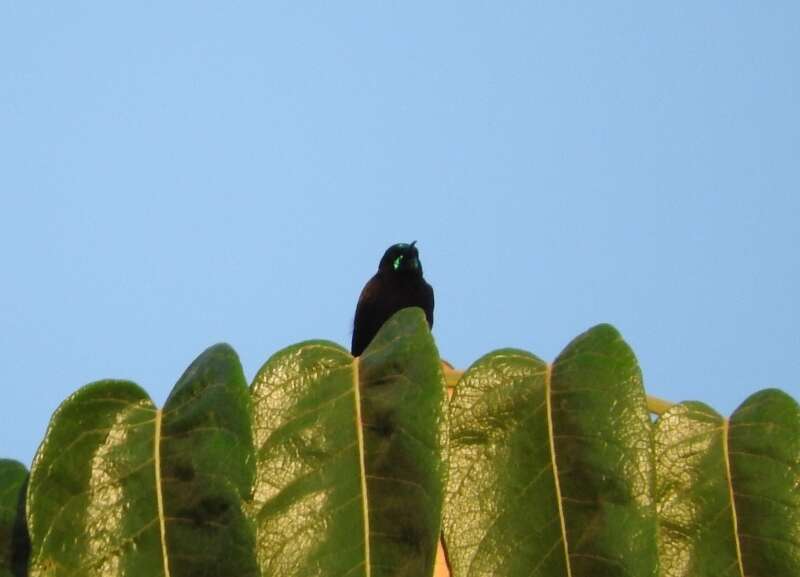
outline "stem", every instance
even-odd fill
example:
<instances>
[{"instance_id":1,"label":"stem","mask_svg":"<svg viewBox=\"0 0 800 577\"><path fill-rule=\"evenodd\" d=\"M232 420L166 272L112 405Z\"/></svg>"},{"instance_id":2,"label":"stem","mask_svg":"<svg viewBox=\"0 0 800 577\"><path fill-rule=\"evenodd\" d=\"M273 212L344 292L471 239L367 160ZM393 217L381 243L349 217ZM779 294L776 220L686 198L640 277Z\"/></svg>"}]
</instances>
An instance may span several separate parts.
<instances>
[{"instance_id":1,"label":"stem","mask_svg":"<svg viewBox=\"0 0 800 577\"><path fill-rule=\"evenodd\" d=\"M457 383L464 372L456 369L446 361L442 360L442 368L445 378L448 396L449 398L453 393Z\"/></svg>"},{"instance_id":2,"label":"stem","mask_svg":"<svg viewBox=\"0 0 800 577\"><path fill-rule=\"evenodd\" d=\"M647 395L647 407L650 412L655 414L659 416L666 412L667 410L675 404L671 402L651 395Z\"/></svg>"}]
</instances>

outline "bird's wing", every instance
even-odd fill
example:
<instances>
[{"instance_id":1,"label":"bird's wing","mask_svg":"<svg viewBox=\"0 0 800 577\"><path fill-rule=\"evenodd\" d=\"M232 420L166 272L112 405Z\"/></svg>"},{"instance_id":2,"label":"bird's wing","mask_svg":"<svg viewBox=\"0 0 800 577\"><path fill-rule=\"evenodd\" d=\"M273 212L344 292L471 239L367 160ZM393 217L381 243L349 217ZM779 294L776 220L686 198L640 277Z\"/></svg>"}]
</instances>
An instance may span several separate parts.
<instances>
[{"instance_id":1,"label":"bird's wing","mask_svg":"<svg viewBox=\"0 0 800 577\"><path fill-rule=\"evenodd\" d=\"M368 345L381 327L380 320L380 312L377 303L377 297L381 287L380 277L376 274L364 287L360 295L356 309L354 323L351 346L351 353L355 356L359 356Z\"/></svg>"},{"instance_id":2,"label":"bird's wing","mask_svg":"<svg viewBox=\"0 0 800 577\"><path fill-rule=\"evenodd\" d=\"M433 289L431 285L425 282L425 304L424 309L429 326L432 328L433 324L434 300L434 293Z\"/></svg>"}]
</instances>

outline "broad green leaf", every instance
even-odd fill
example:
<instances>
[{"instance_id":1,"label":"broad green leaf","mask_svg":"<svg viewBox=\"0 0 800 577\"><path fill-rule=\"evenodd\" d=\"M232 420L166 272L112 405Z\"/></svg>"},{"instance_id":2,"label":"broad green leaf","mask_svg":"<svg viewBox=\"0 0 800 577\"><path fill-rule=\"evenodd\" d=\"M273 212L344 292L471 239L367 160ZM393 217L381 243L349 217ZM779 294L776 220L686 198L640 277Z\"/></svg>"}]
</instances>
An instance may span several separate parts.
<instances>
[{"instance_id":1,"label":"broad green leaf","mask_svg":"<svg viewBox=\"0 0 800 577\"><path fill-rule=\"evenodd\" d=\"M237 356L227 345L218 345L205 351L187 370L174 389L163 411L158 411L142 389L127 381L103 381L83 387L58 408L32 466L28 503L28 519L32 545L31 576L129 577L238 576L257 575L252 547L252 530L242 511L242 500L249 496L253 470L247 459L252 449L249 427L249 408L245 382Z\"/></svg>"},{"instance_id":2,"label":"broad green leaf","mask_svg":"<svg viewBox=\"0 0 800 577\"><path fill-rule=\"evenodd\" d=\"M657 505L660 523L659 544L663 577L742 577L735 533L736 527L732 504L732 495L725 443L725 420L711 408L699 402L687 402L672 406L656 423L656 453Z\"/></svg>"},{"instance_id":3,"label":"broad green leaf","mask_svg":"<svg viewBox=\"0 0 800 577\"><path fill-rule=\"evenodd\" d=\"M615 329L608 325L599 325L575 339L555 361L552 369L551 400L556 462L564 513L572 576L645 576L658 574L657 531L654 498L654 471L653 434L639 367L634 354Z\"/></svg>"},{"instance_id":4,"label":"broad green leaf","mask_svg":"<svg viewBox=\"0 0 800 577\"><path fill-rule=\"evenodd\" d=\"M28 471L20 462L0 458L0 577L22 577L27 575L27 564L29 553L29 543L25 521L24 497L28 480Z\"/></svg>"},{"instance_id":5,"label":"broad green leaf","mask_svg":"<svg viewBox=\"0 0 800 577\"><path fill-rule=\"evenodd\" d=\"M320 576L377 577L423 577L431 575L438 538L444 468L442 418L444 387L438 356L421 309L403 309L388 321L361 357L354 360L345 349L327 341L311 341L290 347L274 355L258 373L252 386L254 440L257 450L253 513L257 529L259 564L264 577Z\"/></svg>"},{"instance_id":6,"label":"broad green leaf","mask_svg":"<svg viewBox=\"0 0 800 577\"><path fill-rule=\"evenodd\" d=\"M737 532L744 575L786 576L800 575L800 408L795 400L779 390L767 389L752 395L731 415L728 436L731 476L735 508Z\"/></svg>"},{"instance_id":7,"label":"broad green leaf","mask_svg":"<svg viewBox=\"0 0 800 577\"><path fill-rule=\"evenodd\" d=\"M549 368L531 355L506 349L486 356L467 371L457 386L450 408L450 471L444 530L453 577L503 576L594 576L647 577L658 573L653 482L652 432L638 365L632 352L613 328L602 324L575 339Z\"/></svg>"},{"instance_id":8,"label":"broad green leaf","mask_svg":"<svg viewBox=\"0 0 800 577\"><path fill-rule=\"evenodd\" d=\"M544 362L526 352L506 349L491 353L478 360L463 376L450 403L450 466L447 504L444 525L448 555L453 575L539 576L567 574L565 551L552 464L552 453L548 438L547 386L548 368Z\"/></svg>"},{"instance_id":9,"label":"broad green leaf","mask_svg":"<svg viewBox=\"0 0 800 577\"><path fill-rule=\"evenodd\" d=\"M800 575L800 419L798 404L786 394L776 390L766 390L751 396L727 422L710 408L698 402L689 402L674 406L658 420L656 433L658 504L661 527L660 542L664 577L742 577L746 575Z\"/></svg>"},{"instance_id":10,"label":"broad green leaf","mask_svg":"<svg viewBox=\"0 0 800 577\"><path fill-rule=\"evenodd\" d=\"M103 575L163 575L158 510L155 497L154 449L153 438L156 411L146 393L133 383L108 380L87 385L68 398L57 410L32 465L27 507L32 549L30 572L32 576Z\"/></svg>"}]
</instances>

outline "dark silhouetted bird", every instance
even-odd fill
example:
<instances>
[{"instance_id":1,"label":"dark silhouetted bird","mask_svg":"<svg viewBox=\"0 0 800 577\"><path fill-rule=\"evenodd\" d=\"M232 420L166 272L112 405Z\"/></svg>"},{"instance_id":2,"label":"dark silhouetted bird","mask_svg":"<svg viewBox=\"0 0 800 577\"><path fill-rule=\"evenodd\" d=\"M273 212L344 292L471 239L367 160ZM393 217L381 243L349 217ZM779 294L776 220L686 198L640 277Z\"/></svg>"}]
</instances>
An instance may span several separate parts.
<instances>
[{"instance_id":1,"label":"dark silhouetted bird","mask_svg":"<svg viewBox=\"0 0 800 577\"><path fill-rule=\"evenodd\" d=\"M408 244L396 244L387 249L380 261L378 271L365 285L360 295L355 314L351 351L352 356L359 356L370 343L384 323L396 312L407 307L421 307L425 313L429 326L433 325L434 296L432 287L424 280L422 268L415 242Z\"/></svg>"}]
</instances>

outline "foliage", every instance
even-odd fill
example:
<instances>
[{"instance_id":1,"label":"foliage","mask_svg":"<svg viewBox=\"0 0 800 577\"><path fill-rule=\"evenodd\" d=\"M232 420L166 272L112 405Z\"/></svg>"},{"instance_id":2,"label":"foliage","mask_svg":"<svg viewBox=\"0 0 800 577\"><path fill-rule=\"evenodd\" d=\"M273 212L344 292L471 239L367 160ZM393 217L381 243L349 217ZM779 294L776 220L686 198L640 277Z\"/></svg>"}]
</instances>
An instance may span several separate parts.
<instances>
[{"instance_id":1,"label":"foliage","mask_svg":"<svg viewBox=\"0 0 800 577\"><path fill-rule=\"evenodd\" d=\"M482 357L461 376L448 403L445 374L421 309L405 309L390 319L361 357L354 359L342 347L328 341L309 341L286 348L267 360L248 389L236 352L225 344L208 348L185 372L160 410L134 382L106 380L84 386L66 400L55 413L28 475L22 464L0 460L0 577L45 576L236 576L425 577L450 573L454 576L645 576L800 575L800 407L789 395L773 389L754 394L727 420L699 402L680 403L652 421L635 356L614 328L602 324L579 336L550 365L527 352L505 348ZM441 533L447 551L449 568L435 556Z\"/></svg>"}]
</instances>

